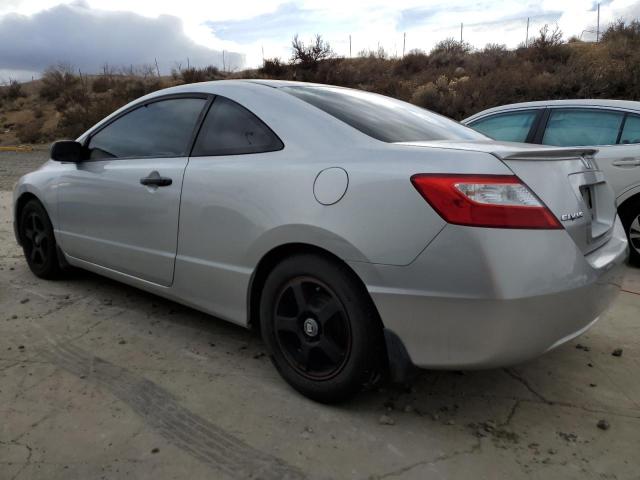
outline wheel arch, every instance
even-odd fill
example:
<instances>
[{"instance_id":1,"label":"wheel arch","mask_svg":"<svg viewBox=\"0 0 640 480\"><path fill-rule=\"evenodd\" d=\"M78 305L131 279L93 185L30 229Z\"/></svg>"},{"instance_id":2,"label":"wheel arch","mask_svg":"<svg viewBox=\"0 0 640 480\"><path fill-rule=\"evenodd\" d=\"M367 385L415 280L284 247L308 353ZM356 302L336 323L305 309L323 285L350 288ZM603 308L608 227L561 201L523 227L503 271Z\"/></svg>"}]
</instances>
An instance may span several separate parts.
<instances>
[{"instance_id":1,"label":"wheel arch","mask_svg":"<svg viewBox=\"0 0 640 480\"><path fill-rule=\"evenodd\" d=\"M293 242L280 245L273 248L264 254L255 268L249 283L247 299L247 314L248 326L255 330L259 330L259 309L260 295L265 282L268 275L275 266L284 259L297 254L316 254L323 257L328 258L345 268L353 277L361 287L363 292L373 307L381 327L384 327L376 306L370 295L362 278L350 267L348 263L338 256L330 251L322 247L308 243L300 242Z\"/></svg>"},{"instance_id":2,"label":"wheel arch","mask_svg":"<svg viewBox=\"0 0 640 480\"><path fill-rule=\"evenodd\" d=\"M618 199L618 208L617 208L619 212L626 211L632 205L635 203L640 202L640 185L629 190L621 195Z\"/></svg>"},{"instance_id":3,"label":"wheel arch","mask_svg":"<svg viewBox=\"0 0 640 480\"><path fill-rule=\"evenodd\" d=\"M21 241L19 233L20 231L20 220L22 211L27 203L31 200L35 200L39 202L45 210L51 219L51 217L43 202L39 199L37 195L30 191L24 191L16 200L14 210L14 227L16 239L19 245L21 245Z\"/></svg>"}]
</instances>

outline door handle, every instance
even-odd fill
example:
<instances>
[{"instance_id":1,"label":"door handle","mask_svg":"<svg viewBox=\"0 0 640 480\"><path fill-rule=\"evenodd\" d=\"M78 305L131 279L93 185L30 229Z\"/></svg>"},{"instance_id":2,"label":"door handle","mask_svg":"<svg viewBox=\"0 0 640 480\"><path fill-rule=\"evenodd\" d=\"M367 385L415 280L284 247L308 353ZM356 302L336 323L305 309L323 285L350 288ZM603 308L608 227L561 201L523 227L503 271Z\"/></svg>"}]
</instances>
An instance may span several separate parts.
<instances>
[{"instance_id":1,"label":"door handle","mask_svg":"<svg viewBox=\"0 0 640 480\"><path fill-rule=\"evenodd\" d=\"M622 159L613 161L611 165L622 167L627 167L640 166L640 159L628 158L624 158Z\"/></svg>"},{"instance_id":2,"label":"door handle","mask_svg":"<svg viewBox=\"0 0 640 480\"><path fill-rule=\"evenodd\" d=\"M152 186L161 187L170 186L172 183L172 179L167 177L161 177L157 171L153 171L146 177L140 179L140 184L147 186Z\"/></svg>"}]
</instances>

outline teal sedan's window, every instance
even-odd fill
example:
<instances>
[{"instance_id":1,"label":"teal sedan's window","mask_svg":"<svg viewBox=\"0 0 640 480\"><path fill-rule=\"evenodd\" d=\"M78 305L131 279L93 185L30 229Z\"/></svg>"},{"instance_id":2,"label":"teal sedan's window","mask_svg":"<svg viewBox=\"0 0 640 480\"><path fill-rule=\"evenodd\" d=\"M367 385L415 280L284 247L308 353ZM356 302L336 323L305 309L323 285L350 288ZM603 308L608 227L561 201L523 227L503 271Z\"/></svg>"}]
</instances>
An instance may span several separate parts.
<instances>
[{"instance_id":1,"label":"teal sedan's window","mask_svg":"<svg viewBox=\"0 0 640 480\"><path fill-rule=\"evenodd\" d=\"M619 112L605 110L587 109L554 109L551 113L547 124L542 143L546 145L561 146L587 146L610 145L616 144L624 114Z\"/></svg>"},{"instance_id":2,"label":"teal sedan's window","mask_svg":"<svg viewBox=\"0 0 640 480\"><path fill-rule=\"evenodd\" d=\"M632 115L628 115L626 119L620 140L620 144L636 144L640 143L640 116Z\"/></svg>"},{"instance_id":3,"label":"teal sedan's window","mask_svg":"<svg viewBox=\"0 0 640 480\"><path fill-rule=\"evenodd\" d=\"M487 118L484 118L469 124L471 128L482 133L491 138L501 141L524 142L526 141L532 126L538 114L537 110L524 111L493 115Z\"/></svg>"}]
</instances>

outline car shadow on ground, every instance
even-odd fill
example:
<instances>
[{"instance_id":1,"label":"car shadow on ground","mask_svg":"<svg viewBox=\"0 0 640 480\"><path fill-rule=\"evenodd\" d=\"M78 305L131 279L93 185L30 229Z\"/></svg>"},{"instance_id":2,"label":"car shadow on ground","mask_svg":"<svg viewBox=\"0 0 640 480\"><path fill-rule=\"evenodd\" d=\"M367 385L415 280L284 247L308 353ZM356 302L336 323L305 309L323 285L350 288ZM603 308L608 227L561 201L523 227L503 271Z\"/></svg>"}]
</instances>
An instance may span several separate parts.
<instances>
[{"instance_id":1,"label":"car shadow on ground","mask_svg":"<svg viewBox=\"0 0 640 480\"><path fill-rule=\"evenodd\" d=\"M407 384L395 384L384 378L374 389L365 392L342 407L350 409L356 409L368 406L377 408L381 400L386 411L407 410L445 420L458 412L463 404L471 400L511 402L523 401L551 405L573 405L574 400L583 405L598 404L598 398L588 395L595 392L592 381L583 381L584 376L597 376L594 372L594 361L590 347L573 341L538 359L510 368L464 371L440 371L416 369ZM179 326L195 332L197 337L215 342L216 338L233 339L234 344L241 344L240 348L252 350L255 357L267 357L258 329L247 329L156 295L83 270L74 270L65 281L70 285L94 292L103 299L103 304L110 305L121 303L126 308L142 309L149 316L157 316L175 326ZM571 395L562 394L558 399L554 394L562 391L559 384L569 388ZM416 403L416 397L428 401L421 412ZM273 381L285 383L276 376ZM292 390L292 395L299 395Z\"/></svg>"}]
</instances>

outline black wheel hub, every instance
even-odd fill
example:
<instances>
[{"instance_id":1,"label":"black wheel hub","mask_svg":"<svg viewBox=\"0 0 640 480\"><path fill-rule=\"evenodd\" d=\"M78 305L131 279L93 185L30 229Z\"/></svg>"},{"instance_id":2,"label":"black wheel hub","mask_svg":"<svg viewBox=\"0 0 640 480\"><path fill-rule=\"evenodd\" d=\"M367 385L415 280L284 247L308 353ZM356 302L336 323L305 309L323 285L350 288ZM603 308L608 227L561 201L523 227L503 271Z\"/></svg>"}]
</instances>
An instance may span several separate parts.
<instances>
[{"instance_id":1,"label":"black wheel hub","mask_svg":"<svg viewBox=\"0 0 640 480\"><path fill-rule=\"evenodd\" d=\"M309 277L298 277L289 281L281 288L275 304L274 319L275 336L279 347L288 363L302 376L314 380L331 378L341 371L348 359L351 349L351 331L349 319L346 310L333 290L319 280Z\"/></svg>"},{"instance_id":2,"label":"black wheel hub","mask_svg":"<svg viewBox=\"0 0 640 480\"><path fill-rule=\"evenodd\" d=\"M634 219L630 225L629 230L629 238L631 245L636 251L636 252L640 253L640 214L634 218Z\"/></svg>"},{"instance_id":3,"label":"black wheel hub","mask_svg":"<svg viewBox=\"0 0 640 480\"><path fill-rule=\"evenodd\" d=\"M38 213L34 212L27 216L22 227L22 237L27 258L32 265L37 266L42 266L47 262L48 250L50 239L44 222Z\"/></svg>"}]
</instances>

